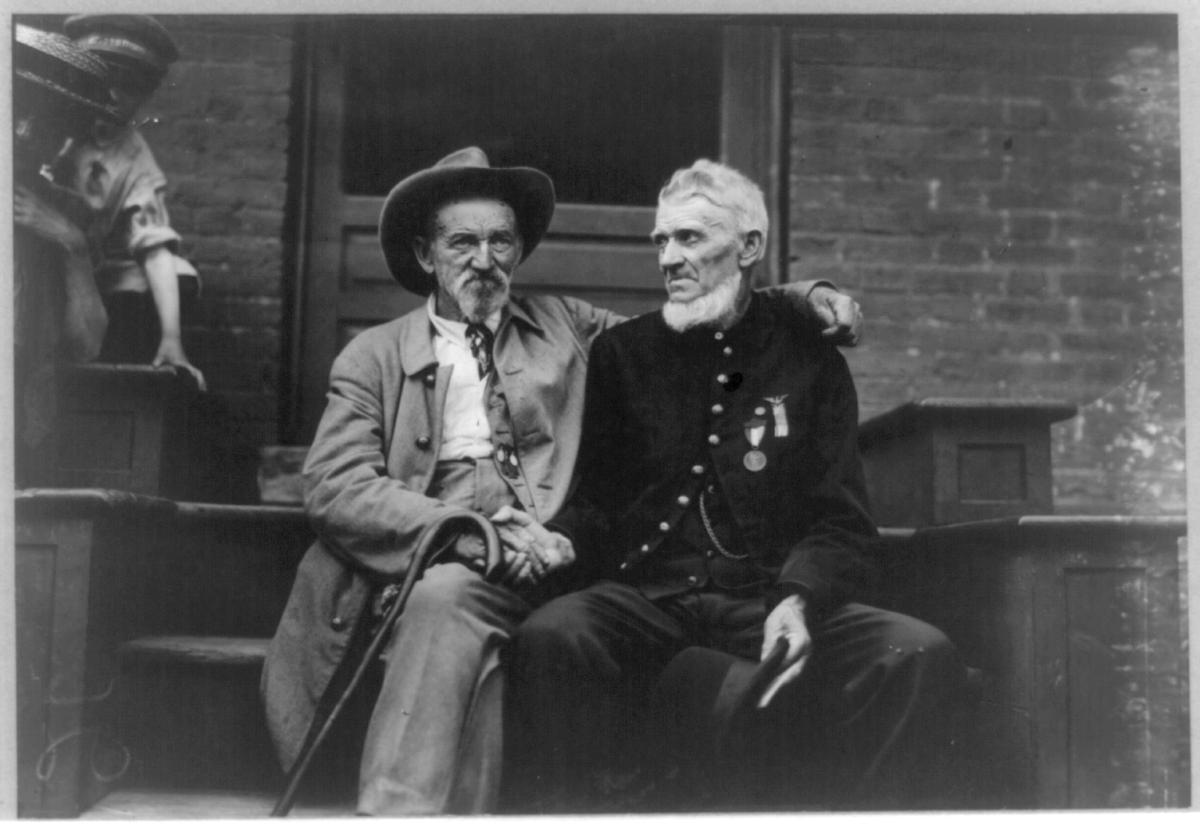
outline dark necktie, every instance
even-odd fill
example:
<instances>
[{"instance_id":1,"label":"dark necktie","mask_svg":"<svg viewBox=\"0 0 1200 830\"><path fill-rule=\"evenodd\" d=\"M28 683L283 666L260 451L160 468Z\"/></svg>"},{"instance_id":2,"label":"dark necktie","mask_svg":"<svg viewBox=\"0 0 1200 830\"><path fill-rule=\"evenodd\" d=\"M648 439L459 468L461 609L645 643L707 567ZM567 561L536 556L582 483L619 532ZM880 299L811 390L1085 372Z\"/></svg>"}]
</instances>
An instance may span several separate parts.
<instances>
[{"instance_id":1,"label":"dark necktie","mask_svg":"<svg viewBox=\"0 0 1200 830\"><path fill-rule=\"evenodd\" d=\"M477 362L480 379L487 377L492 370L492 355L494 340L494 335L486 325L472 322L467 324L466 335L472 354Z\"/></svg>"}]
</instances>

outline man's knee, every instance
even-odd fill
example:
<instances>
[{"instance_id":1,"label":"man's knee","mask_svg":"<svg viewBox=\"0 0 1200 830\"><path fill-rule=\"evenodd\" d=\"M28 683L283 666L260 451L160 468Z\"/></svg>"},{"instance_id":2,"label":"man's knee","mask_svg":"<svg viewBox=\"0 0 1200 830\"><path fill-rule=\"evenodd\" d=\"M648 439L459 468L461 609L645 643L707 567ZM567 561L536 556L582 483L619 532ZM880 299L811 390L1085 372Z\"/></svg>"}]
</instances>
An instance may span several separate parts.
<instances>
[{"instance_id":1,"label":"man's knee","mask_svg":"<svg viewBox=\"0 0 1200 830\"><path fill-rule=\"evenodd\" d=\"M458 563L443 563L429 568L415 584L398 624L403 625L404 620L417 619L449 629L463 627L511 630L528 610L524 601L506 589L489 583L478 573Z\"/></svg>"},{"instance_id":2,"label":"man's knee","mask_svg":"<svg viewBox=\"0 0 1200 830\"><path fill-rule=\"evenodd\" d=\"M580 594L568 594L553 600L534 611L522 624L518 630L513 646L515 654L525 657L541 656L571 650L572 644L577 642L584 627L583 603Z\"/></svg>"},{"instance_id":3,"label":"man's knee","mask_svg":"<svg viewBox=\"0 0 1200 830\"><path fill-rule=\"evenodd\" d=\"M614 647L613 636L604 621L612 611L610 599L603 585L559 597L536 610L520 626L511 645L514 674L551 675L569 681L574 677L580 681L607 678L619 671L613 651Z\"/></svg>"},{"instance_id":4,"label":"man's knee","mask_svg":"<svg viewBox=\"0 0 1200 830\"><path fill-rule=\"evenodd\" d=\"M482 580L479 574L458 563L445 563L429 567L415 584L408 602L406 613L435 614L444 613L451 609L462 607L470 602L473 582Z\"/></svg>"},{"instance_id":5,"label":"man's knee","mask_svg":"<svg viewBox=\"0 0 1200 830\"><path fill-rule=\"evenodd\" d=\"M848 671L846 678L852 688L874 688L876 683L915 685L914 690L925 688L949 691L965 679L965 670L960 661L955 646L941 630L923 621L903 614L864 605L852 604L845 607L831 623L828 642L821 642L823 632L818 634L817 653L821 653L824 646L832 646L836 671Z\"/></svg>"},{"instance_id":6,"label":"man's knee","mask_svg":"<svg viewBox=\"0 0 1200 830\"><path fill-rule=\"evenodd\" d=\"M891 635L897 647L913 654L919 654L932 661L953 660L957 654L953 644L941 630L921 620L896 614L897 620L893 623Z\"/></svg>"},{"instance_id":7,"label":"man's knee","mask_svg":"<svg viewBox=\"0 0 1200 830\"><path fill-rule=\"evenodd\" d=\"M890 618L887 638L889 651L885 654L895 666L909 669L915 681L930 691L936 691L945 694L953 693L965 681L966 670L952 641L939 629L921 620L894 613Z\"/></svg>"}]
</instances>

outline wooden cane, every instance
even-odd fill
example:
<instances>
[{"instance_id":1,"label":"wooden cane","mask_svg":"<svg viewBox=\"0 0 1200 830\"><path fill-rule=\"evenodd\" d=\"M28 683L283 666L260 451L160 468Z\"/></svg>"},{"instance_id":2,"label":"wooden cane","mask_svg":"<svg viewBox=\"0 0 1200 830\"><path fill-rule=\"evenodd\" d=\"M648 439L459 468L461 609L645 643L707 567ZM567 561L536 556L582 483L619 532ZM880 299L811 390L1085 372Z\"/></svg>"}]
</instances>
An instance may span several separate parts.
<instances>
[{"instance_id":1,"label":"wooden cane","mask_svg":"<svg viewBox=\"0 0 1200 830\"><path fill-rule=\"evenodd\" d=\"M318 749L347 703L374 661L384 648L416 582L422 574L427 564L450 546L451 541L434 551L433 541L449 523L462 523L474 526L483 536L486 549L485 574L489 577L497 573L501 558L501 549L498 536L491 523L478 514L463 509L446 515L426 528L419 538L409 567L399 591L386 611L384 619L361 658L349 682L337 701L324 717L316 719L310 727L299 755L288 773L285 789L271 812L272 817L285 817L293 806L299 786Z\"/></svg>"}]
</instances>

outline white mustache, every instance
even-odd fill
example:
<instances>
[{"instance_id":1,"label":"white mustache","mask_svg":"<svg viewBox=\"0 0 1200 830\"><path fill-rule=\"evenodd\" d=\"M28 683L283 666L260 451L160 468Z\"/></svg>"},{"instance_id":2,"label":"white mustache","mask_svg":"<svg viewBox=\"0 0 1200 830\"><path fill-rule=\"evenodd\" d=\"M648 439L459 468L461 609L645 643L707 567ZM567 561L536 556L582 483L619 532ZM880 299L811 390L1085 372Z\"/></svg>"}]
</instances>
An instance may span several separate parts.
<instances>
[{"instance_id":1,"label":"white mustache","mask_svg":"<svg viewBox=\"0 0 1200 830\"><path fill-rule=\"evenodd\" d=\"M466 277L462 282L463 286L473 282L490 282L503 285L505 281L505 276L498 272L489 272L485 273L474 273Z\"/></svg>"}]
</instances>

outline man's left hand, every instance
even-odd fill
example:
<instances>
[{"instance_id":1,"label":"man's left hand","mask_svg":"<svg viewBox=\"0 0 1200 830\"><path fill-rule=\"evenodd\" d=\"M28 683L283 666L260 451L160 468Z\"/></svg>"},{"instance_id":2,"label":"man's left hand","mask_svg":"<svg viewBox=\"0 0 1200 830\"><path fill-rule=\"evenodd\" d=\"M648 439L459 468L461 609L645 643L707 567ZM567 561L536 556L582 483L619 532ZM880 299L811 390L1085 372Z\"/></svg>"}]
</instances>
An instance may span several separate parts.
<instances>
[{"instance_id":1,"label":"man's left hand","mask_svg":"<svg viewBox=\"0 0 1200 830\"><path fill-rule=\"evenodd\" d=\"M787 650L779 674L766 690L758 703L758 708L765 708L779 690L796 680L802 671L813 646L804 616L805 602L799 595L792 595L781 601L768 615L764 623L761 659L765 659L779 638L784 638L787 643Z\"/></svg>"},{"instance_id":2,"label":"man's left hand","mask_svg":"<svg viewBox=\"0 0 1200 830\"><path fill-rule=\"evenodd\" d=\"M809 293L807 298L809 305L823 326L822 337L831 341L836 345L853 346L857 344L862 331L862 316L859 304L852 298L827 285L817 285Z\"/></svg>"}]
</instances>

